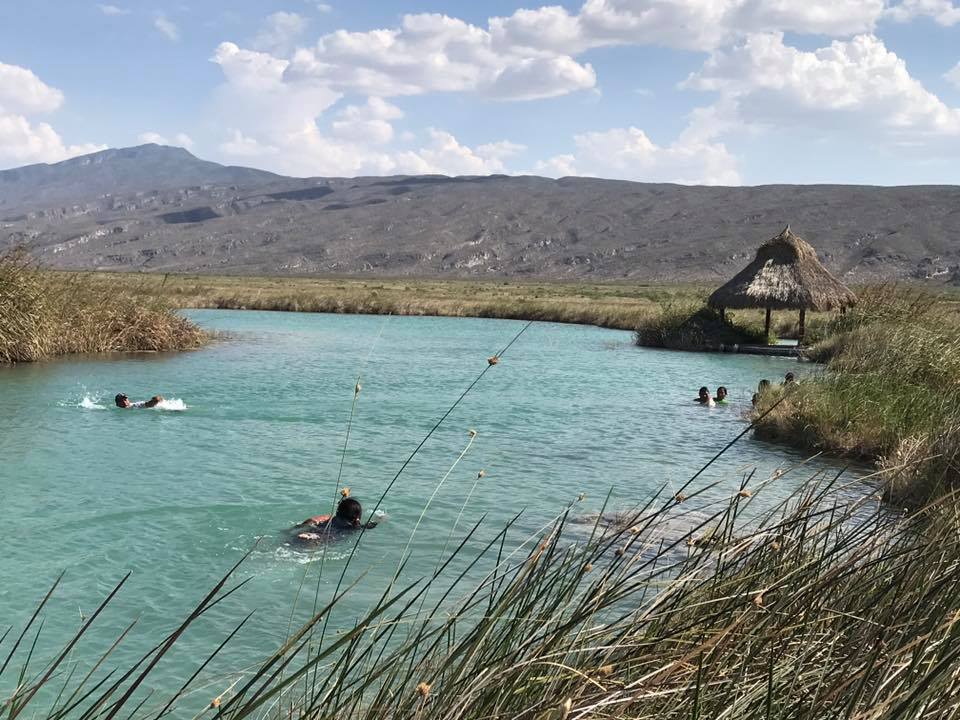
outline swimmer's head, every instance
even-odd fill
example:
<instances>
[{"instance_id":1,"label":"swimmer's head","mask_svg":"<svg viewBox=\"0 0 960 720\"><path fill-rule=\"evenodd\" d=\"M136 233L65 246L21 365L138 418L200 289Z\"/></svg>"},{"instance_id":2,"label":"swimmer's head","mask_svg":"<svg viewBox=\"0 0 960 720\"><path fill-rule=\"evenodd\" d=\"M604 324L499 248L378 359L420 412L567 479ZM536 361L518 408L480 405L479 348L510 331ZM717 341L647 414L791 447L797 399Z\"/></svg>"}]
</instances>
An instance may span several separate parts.
<instances>
[{"instance_id":1,"label":"swimmer's head","mask_svg":"<svg viewBox=\"0 0 960 720\"><path fill-rule=\"evenodd\" d=\"M353 498L347 497L340 501L337 508L336 517L342 521L346 522L355 527L359 527L361 522L362 510L361 504Z\"/></svg>"},{"instance_id":2,"label":"swimmer's head","mask_svg":"<svg viewBox=\"0 0 960 720\"><path fill-rule=\"evenodd\" d=\"M786 383L790 383L795 382L795 377L793 372L788 372L785 376L785 381Z\"/></svg>"},{"instance_id":3,"label":"swimmer's head","mask_svg":"<svg viewBox=\"0 0 960 720\"><path fill-rule=\"evenodd\" d=\"M710 399L710 394L709 390L705 385L699 389L698 395L700 400L705 401Z\"/></svg>"},{"instance_id":4,"label":"swimmer's head","mask_svg":"<svg viewBox=\"0 0 960 720\"><path fill-rule=\"evenodd\" d=\"M727 390L725 386L720 386L717 390L717 400L724 400L727 395Z\"/></svg>"},{"instance_id":5,"label":"swimmer's head","mask_svg":"<svg viewBox=\"0 0 960 720\"><path fill-rule=\"evenodd\" d=\"M770 389L771 383L768 379L761 379L758 384L758 393L762 393Z\"/></svg>"},{"instance_id":6,"label":"swimmer's head","mask_svg":"<svg viewBox=\"0 0 960 720\"><path fill-rule=\"evenodd\" d=\"M117 407L124 408L129 407L131 403L130 402L127 395L122 393L118 393L115 397L115 403Z\"/></svg>"}]
</instances>

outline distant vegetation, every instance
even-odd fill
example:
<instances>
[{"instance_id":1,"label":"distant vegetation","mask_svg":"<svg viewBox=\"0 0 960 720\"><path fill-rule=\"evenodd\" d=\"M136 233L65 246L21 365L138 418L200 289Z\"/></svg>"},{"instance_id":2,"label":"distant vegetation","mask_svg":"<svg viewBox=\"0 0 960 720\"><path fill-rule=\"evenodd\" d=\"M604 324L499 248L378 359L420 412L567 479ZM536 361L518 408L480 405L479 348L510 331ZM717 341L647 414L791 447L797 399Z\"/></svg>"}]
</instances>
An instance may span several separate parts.
<instances>
[{"instance_id":1,"label":"distant vegetation","mask_svg":"<svg viewBox=\"0 0 960 720\"><path fill-rule=\"evenodd\" d=\"M131 294L146 298L159 298L176 307L265 310L285 311L499 318L587 324L616 329L635 330L642 319L658 313L661 304L682 301L704 294L699 286L618 283L546 282L397 279L339 279L125 273L56 273L68 277L81 277L92 286L120 288Z\"/></svg>"},{"instance_id":2,"label":"distant vegetation","mask_svg":"<svg viewBox=\"0 0 960 720\"><path fill-rule=\"evenodd\" d=\"M960 485L960 325L955 309L935 297L912 290L889 286L862 290L859 306L823 327L823 339L808 351L810 358L826 363L826 372L797 386L757 427L758 436L877 462L885 471L888 497L895 502L918 504ZM780 399L777 391L765 397L761 411Z\"/></svg>"},{"instance_id":3,"label":"distant vegetation","mask_svg":"<svg viewBox=\"0 0 960 720\"><path fill-rule=\"evenodd\" d=\"M757 324L751 312L735 314L727 311L726 316L700 302L686 301L665 303L658 312L651 313L640 319L635 336L637 345L682 350L718 350L723 346L738 344L766 344L769 340L764 334L762 324Z\"/></svg>"},{"instance_id":4,"label":"distant vegetation","mask_svg":"<svg viewBox=\"0 0 960 720\"><path fill-rule=\"evenodd\" d=\"M166 351L198 347L208 340L207 335L195 325L172 310L169 304L155 298L136 296L108 283L90 283L85 276L43 272L37 269L23 253L11 252L0 256L0 363L30 362L67 354L118 351Z\"/></svg>"}]
</instances>

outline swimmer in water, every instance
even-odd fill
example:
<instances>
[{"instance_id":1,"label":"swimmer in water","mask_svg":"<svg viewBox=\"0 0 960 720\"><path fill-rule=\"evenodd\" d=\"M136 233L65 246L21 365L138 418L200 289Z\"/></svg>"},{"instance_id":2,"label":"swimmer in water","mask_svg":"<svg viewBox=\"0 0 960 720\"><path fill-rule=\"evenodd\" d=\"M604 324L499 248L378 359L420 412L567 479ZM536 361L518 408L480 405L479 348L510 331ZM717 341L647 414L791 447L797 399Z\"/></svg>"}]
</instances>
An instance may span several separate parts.
<instances>
[{"instance_id":1,"label":"swimmer in water","mask_svg":"<svg viewBox=\"0 0 960 720\"><path fill-rule=\"evenodd\" d=\"M719 386L717 390L717 394L714 399L715 403L720 404L728 404L727 398L728 392L726 386Z\"/></svg>"},{"instance_id":2,"label":"swimmer in water","mask_svg":"<svg viewBox=\"0 0 960 720\"><path fill-rule=\"evenodd\" d=\"M710 393L709 389L705 385L699 389L698 398L694 402L711 407L715 406L715 402Z\"/></svg>"},{"instance_id":3,"label":"swimmer in water","mask_svg":"<svg viewBox=\"0 0 960 720\"><path fill-rule=\"evenodd\" d=\"M321 541L332 535L338 536L348 532L376 527L377 523L372 522L362 523L362 508L360 503L352 497L341 500L333 517L326 515L318 515L305 520L292 529L296 540L303 542L314 542Z\"/></svg>"},{"instance_id":4,"label":"swimmer in water","mask_svg":"<svg viewBox=\"0 0 960 720\"><path fill-rule=\"evenodd\" d=\"M152 408L156 406L165 399L161 395L154 395L151 399L137 402L131 402L126 394L120 393L115 396L115 403L118 408L128 409L129 408Z\"/></svg>"}]
</instances>

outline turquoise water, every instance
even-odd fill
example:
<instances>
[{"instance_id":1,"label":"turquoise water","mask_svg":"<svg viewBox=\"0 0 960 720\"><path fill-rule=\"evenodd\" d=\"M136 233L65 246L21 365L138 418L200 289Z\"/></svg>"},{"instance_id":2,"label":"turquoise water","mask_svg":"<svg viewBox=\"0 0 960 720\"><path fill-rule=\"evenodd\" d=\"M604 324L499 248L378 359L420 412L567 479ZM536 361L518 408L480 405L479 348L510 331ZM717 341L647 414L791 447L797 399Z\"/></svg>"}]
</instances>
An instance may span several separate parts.
<instances>
[{"instance_id":1,"label":"turquoise water","mask_svg":"<svg viewBox=\"0 0 960 720\"><path fill-rule=\"evenodd\" d=\"M23 623L59 572L67 572L45 619L44 636L51 644L66 637L127 571L133 575L99 625L103 638L140 618L117 658L136 658L173 627L224 571L260 540L238 575L252 582L200 621L151 680L156 688L171 688L252 609L258 612L209 671L214 689L283 641L297 590L306 575L310 598L294 615L305 617L318 581L317 555L287 546L284 529L308 516L329 511L338 486L347 486L369 511L411 450L524 323L500 320L331 315L199 310L190 315L202 325L231 334L208 349L180 354L100 357L0 368L0 510L4 551L0 556L0 630ZM404 578L430 573L460 514L457 538L485 514L487 537L522 509L511 543L535 533L584 492L576 513L589 517L612 489L611 509L627 509L645 501L659 486L678 487L744 427L742 414L759 379L805 370L791 359L680 353L636 348L629 333L575 325L533 324L485 375L409 465L381 506L386 518L365 536L349 577L366 574L335 622L346 625L383 591L409 541L412 554ZM756 467L759 478L804 459L796 453L746 437L697 483L723 482L705 495L707 500L729 498L745 472ZM802 473L785 475L750 502L771 503L785 496L816 469L840 467L819 459ZM123 391L136 401L158 393L181 402L182 410L120 410L112 407L113 394ZM342 544L328 554L319 587L320 599L329 598L349 547ZM700 384L728 386L733 403L710 410L691 403ZM362 382L339 485L337 481L356 379ZM438 491L438 483L470 441L470 428L479 434ZM433 492L437 491L412 542L410 533ZM481 468L486 473L463 506Z\"/></svg>"}]
</instances>

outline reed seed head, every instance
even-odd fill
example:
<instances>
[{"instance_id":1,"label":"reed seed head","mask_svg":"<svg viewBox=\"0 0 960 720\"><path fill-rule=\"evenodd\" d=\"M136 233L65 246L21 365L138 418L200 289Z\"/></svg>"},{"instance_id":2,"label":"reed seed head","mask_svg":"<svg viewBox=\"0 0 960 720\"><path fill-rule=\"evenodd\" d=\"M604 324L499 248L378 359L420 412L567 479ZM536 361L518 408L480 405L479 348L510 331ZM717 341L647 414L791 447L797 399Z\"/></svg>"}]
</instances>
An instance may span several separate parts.
<instances>
[{"instance_id":1,"label":"reed seed head","mask_svg":"<svg viewBox=\"0 0 960 720\"><path fill-rule=\"evenodd\" d=\"M561 705L559 709L559 713L560 720L565 720L571 712L572 708L572 698L567 698Z\"/></svg>"},{"instance_id":2,"label":"reed seed head","mask_svg":"<svg viewBox=\"0 0 960 720\"><path fill-rule=\"evenodd\" d=\"M416 686L416 691L418 695L425 699L429 696L431 689L431 685L425 682L421 682Z\"/></svg>"},{"instance_id":3,"label":"reed seed head","mask_svg":"<svg viewBox=\"0 0 960 720\"><path fill-rule=\"evenodd\" d=\"M477 436L477 432L476 430L472 428L468 430L468 433L469 437L473 438Z\"/></svg>"},{"instance_id":4,"label":"reed seed head","mask_svg":"<svg viewBox=\"0 0 960 720\"><path fill-rule=\"evenodd\" d=\"M492 366L498 364L499 360L499 356L495 355L493 356L492 356L487 359L488 365Z\"/></svg>"},{"instance_id":5,"label":"reed seed head","mask_svg":"<svg viewBox=\"0 0 960 720\"><path fill-rule=\"evenodd\" d=\"M686 500L686 496L682 493L678 492L674 497L675 502L679 504Z\"/></svg>"},{"instance_id":6,"label":"reed seed head","mask_svg":"<svg viewBox=\"0 0 960 720\"><path fill-rule=\"evenodd\" d=\"M588 573L592 571L593 567L591 563L586 563L583 568L583 573Z\"/></svg>"},{"instance_id":7,"label":"reed seed head","mask_svg":"<svg viewBox=\"0 0 960 720\"><path fill-rule=\"evenodd\" d=\"M213 709L217 709L220 707L221 703L221 697L223 696L216 696L210 703L210 708Z\"/></svg>"},{"instance_id":8,"label":"reed seed head","mask_svg":"<svg viewBox=\"0 0 960 720\"><path fill-rule=\"evenodd\" d=\"M601 666L598 670L599 674L604 677L608 677L614 673L615 667L612 663L607 665Z\"/></svg>"},{"instance_id":9,"label":"reed seed head","mask_svg":"<svg viewBox=\"0 0 960 720\"><path fill-rule=\"evenodd\" d=\"M764 606L764 599L762 591L754 597L752 601L755 606L759 608Z\"/></svg>"},{"instance_id":10,"label":"reed seed head","mask_svg":"<svg viewBox=\"0 0 960 720\"><path fill-rule=\"evenodd\" d=\"M579 503L585 500L586 498L586 494L584 493L580 493L577 499Z\"/></svg>"},{"instance_id":11,"label":"reed seed head","mask_svg":"<svg viewBox=\"0 0 960 720\"><path fill-rule=\"evenodd\" d=\"M350 489L349 487L345 487L340 490L340 495L344 498L348 498L350 495Z\"/></svg>"},{"instance_id":12,"label":"reed seed head","mask_svg":"<svg viewBox=\"0 0 960 720\"><path fill-rule=\"evenodd\" d=\"M624 556L626 551L626 547L621 547L617 549L615 553L618 558Z\"/></svg>"},{"instance_id":13,"label":"reed seed head","mask_svg":"<svg viewBox=\"0 0 960 720\"><path fill-rule=\"evenodd\" d=\"M752 497L752 492L745 488L739 491L738 494L739 497L746 498Z\"/></svg>"},{"instance_id":14,"label":"reed seed head","mask_svg":"<svg viewBox=\"0 0 960 720\"><path fill-rule=\"evenodd\" d=\"M486 476L486 473L484 469L481 469L477 474L477 479L481 479Z\"/></svg>"}]
</instances>

